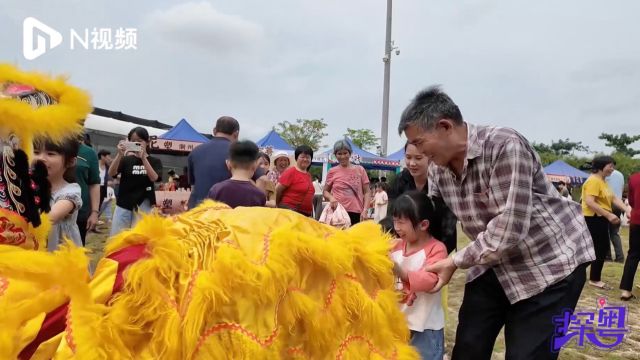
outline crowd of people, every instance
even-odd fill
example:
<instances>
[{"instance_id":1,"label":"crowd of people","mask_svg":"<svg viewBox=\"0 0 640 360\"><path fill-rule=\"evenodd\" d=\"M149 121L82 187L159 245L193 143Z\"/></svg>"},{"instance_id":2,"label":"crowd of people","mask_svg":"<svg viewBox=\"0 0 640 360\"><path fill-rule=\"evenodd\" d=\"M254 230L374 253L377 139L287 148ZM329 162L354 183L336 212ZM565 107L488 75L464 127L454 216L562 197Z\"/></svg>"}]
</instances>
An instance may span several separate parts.
<instances>
[{"instance_id":1,"label":"crowd of people","mask_svg":"<svg viewBox=\"0 0 640 360\"><path fill-rule=\"evenodd\" d=\"M296 146L292 160L286 152L268 156L252 141L239 140L240 123L227 115L216 120L212 140L195 148L188 157L185 180L170 172L168 184L190 187L189 209L210 198L233 207L279 207L319 220L321 212L343 210L351 226L372 218L397 239L390 254L398 289L402 294L400 309L405 313L411 333L411 342L425 359L442 359L444 352L444 312L441 292L457 269L467 269L467 279L453 351L453 359L489 359L498 333L505 326L506 357L517 359L555 359L558 355L549 351L554 328L550 319L565 309L574 309L586 280L586 267L590 267L588 284L603 290L611 287L602 281L602 270L612 241L616 261L625 262L619 235L620 216L624 214L630 221L629 251L620 284L622 301L636 298L631 292L640 254L640 172L628 179L628 205L623 199L624 180L615 175L615 161L606 155L593 159L592 174L582 186L581 204L572 200L563 183L557 190L545 175L537 153L523 136L508 128L473 125L464 121L457 105L439 88L430 88L418 94L402 115L398 132L406 134L405 167L390 185L383 181L372 184L365 169L351 162L353 150L348 142L340 139L332 148L338 164L330 169L322 186L310 171L314 150L305 145ZM34 143L35 159L46 164L52 193L49 216L54 226L49 236L48 250L56 250L65 236L78 246L85 245L86 231L92 230L115 197L115 209L111 217L111 236L135 225L141 214L153 211L156 185L162 178L162 161L148 154L149 134L143 127L135 127L119 145L114 158L107 150L96 153L80 139L69 139L61 143L39 140ZM473 242L450 256L457 246L457 222ZM109 191L115 179L119 182L117 191Z\"/></svg>"}]
</instances>

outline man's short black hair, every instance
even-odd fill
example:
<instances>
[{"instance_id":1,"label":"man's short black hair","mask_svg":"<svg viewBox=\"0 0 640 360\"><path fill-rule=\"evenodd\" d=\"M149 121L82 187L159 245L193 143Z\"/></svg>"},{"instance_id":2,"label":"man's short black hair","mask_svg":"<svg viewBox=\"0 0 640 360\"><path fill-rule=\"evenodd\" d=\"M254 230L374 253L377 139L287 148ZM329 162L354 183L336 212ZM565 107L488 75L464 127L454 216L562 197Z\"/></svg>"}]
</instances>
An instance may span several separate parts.
<instances>
[{"instance_id":1,"label":"man's short black hair","mask_svg":"<svg viewBox=\"0 0 640 360\"><path fill-rule=\"evenodd\" d=\"M230 160L233 164L237 166L246 167L253 164L257 161L259 152L258 146L254 142L247 140L235 142L230 145L229 153L230 155Z\"/></svg>"},{"instance_id":2,"label":"man's short black hair","mask_svg":"<svg viewBox=\"0 0 640 360\"><path fill-rule=\"evenodd\" d=\"M439 120L446 119L452 120L457 125L463 125L463 117L458 107L448 95L441 90L439 86L432 86L419 92L402 113L398 129L399 134L402 134L409 126L414 124L425 130L431 129Z\"/></svg>"},{"instance_id":3,"label":"man's short black hair","mask_svg":"<svg viewBox=\"0 0 640 360\"><path fill-rule=\"evenodd\" d=\"M111 155L111 152L105 149L101 149L103 150L98 151L97 155L99 159L105 156Z\"/></svg>"},{"instance_id":4,"label":"man's short black hair","mask_svg":"<svg viewBox=\"0 0 640 360\"><path fill-rule=\"evenodd\" d=\"M227 135L231 135L234 133L239 131L240 127L238 122L235 118L228 116L221 116L216 122L214 130L214 134L219 132Z\"/></svg>"}]
</instances>

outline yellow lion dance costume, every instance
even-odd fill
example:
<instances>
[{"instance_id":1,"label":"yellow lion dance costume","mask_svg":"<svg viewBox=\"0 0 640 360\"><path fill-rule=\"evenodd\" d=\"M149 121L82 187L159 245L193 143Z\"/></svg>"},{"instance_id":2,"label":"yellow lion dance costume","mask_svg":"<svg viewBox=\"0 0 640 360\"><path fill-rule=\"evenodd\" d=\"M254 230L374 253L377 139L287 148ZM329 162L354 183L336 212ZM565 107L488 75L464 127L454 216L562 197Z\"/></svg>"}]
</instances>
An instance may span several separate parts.
<instances>
[{"instance_id":1,"label":"yellow lion dance costume","mask_svg":"<svg viewBox=\"0 0 640 360\"><path fill-rule=\"evenodd\" d=\"M93 277L88 274L88 260L83 250L69 244L53 254L13 245L0 245L0 359L412 359L418 359L417 353L407 344L409 335L405 320L397 305L398 297L393 288L392 264L388 257L389 240L374 223L364 223L346 231L335 229L287 210L260 208L231 209L223 204L208 201L188 212L175 217L147 216L132 229L125 231L111 239ZM0 84L8 82L27 84L49 93L57 102L52 106L66 106L75 100L76 113L67 111L67 118L79 124L88 111L88 98L73 91L71 99L60 97L60 89L69 89L65 83L36 74L23 75L10 66L0 66ZM23 107L15 98L0 98L0 119L4 134L16 132L10 129L16 123L7 114L32 121L37 115L26 116L20 112L40 111L44 108ZM79 132L79 127L69 126L65 135L51 128L43 131L53 138ZM43 134L32 129L21 133L23 141L31 141L30 136ZM30 149L29 142L22 142L22 149ZM5 110L15 107L14 113ZM37 232L33 226L28 231Z\"/></svg>"}]
</instances>

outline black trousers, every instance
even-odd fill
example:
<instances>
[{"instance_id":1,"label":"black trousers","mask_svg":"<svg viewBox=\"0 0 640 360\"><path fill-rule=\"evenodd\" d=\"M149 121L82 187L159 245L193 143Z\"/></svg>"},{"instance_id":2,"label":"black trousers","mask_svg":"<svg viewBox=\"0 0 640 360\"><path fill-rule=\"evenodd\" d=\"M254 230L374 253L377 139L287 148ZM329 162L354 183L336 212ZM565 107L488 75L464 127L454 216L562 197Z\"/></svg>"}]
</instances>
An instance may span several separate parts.
<instances>
[{"instance_id":1,"label":"black trousers","mask_svg":"<svg viewBox=\"0 0 640 360\"><path fill-rule=\"evenodd\" d=\"M98 209L101 209L102 205L103 202L106 197L107 193L107 186L105 185L101 185L100 188L100 198L99 205Z\"/></svg>"},{"instance_id":2,"label":"black trousers","mask_svg":"<svg viewBox=\"0 0 640 360\"><path fill-rule=\"evenodd\" d=\"M585 216L585 220L593 241L596 259L591 263L589 280L596 282L601 281L601 275L607 251L610 247L609 229L610 223L606 218L599 216Z\"/></svg>"},{"instance_id":3,"label":"black trousers","mask_svg":"<svg viewBox=\"0 0 640 360\"><path fill-rule=\"evenodd\" d=\"M82 218L78 217L76 222L79 229L80 234L83 247L84 245L85 247L85 242L87 231L87 223L88 217L86 218Z\"/></svg>"},{"instance_id":4,"label":"black trousers","mask_svg":"<svg viewBox=\"0 0 640 360\"><path fill-rule=\"evenodd\" d=\"M634 278L640 259L640 225L631 224L629 232L629 248L627 258L625 262L624 269L620 285L620 289L624 290L631 291L633 286Z\"/></svg>"},{"instance_id":5,"label":"black trousers","mask_svg":"<svg viewBox=\"0 0 640 360\"><path fill-rule=\"evenodd\" d=\"M506 360L556 360L559 354L551 352L551 342L555 329L552 318L561 314L563 309L574 310L586 279L586 263L578 267L566 278L550 286L539 294L511 305L493 270L489 269L482 275L466 285L462 304L459 313L459 322L452 356L452 360L490 360L496 338L503 326L505 327Z\"/></svg>"},{"instance_id":6,"label":"black trousers","mask_svg":"<svg viewBox=\"0 0 640 360\"><path fill-rule=\"evenodd\" d=\"M352 212L348 212L348 213L351 223L352 226L360 222L361 213Z\"/></svg>"}]
</instances>

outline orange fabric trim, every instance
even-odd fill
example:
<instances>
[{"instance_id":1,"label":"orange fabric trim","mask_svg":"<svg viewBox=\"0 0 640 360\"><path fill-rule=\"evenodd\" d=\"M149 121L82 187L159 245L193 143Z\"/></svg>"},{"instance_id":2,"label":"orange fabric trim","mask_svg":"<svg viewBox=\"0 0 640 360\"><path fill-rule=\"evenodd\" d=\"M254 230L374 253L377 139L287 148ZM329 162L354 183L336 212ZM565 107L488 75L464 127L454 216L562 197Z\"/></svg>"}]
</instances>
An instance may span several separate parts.
<instances>
[{"instance_id":1,"label":"orange fabric trim","mask_svg":"<svg viewBox=\"0 0 640 360\"><path fill-rule=\"evenodd\" d=\"M76 349L76 345L73 338L72 322L70 312L71 314L71 303L69 303L67 312L65 316L66 320L66 330L65 339L69 347L75 355Z\"/></svg>"},{"instance_id":2,"label":"orange fabric trim","mask_svg":"<svg viewBox=\"0 0 640 360\"><path fill-rule=\"evenodd\" d=\"M9 281L7 278L0 276L0 296L2 296L6 291L9 285Z\"/></svg>"},{"instance_id":3,"label":"orange fabric trim","mask_svg":"<svg viewBox=\"0 0 640 360\"><path fill-rule=\"evenodd\" d=\"M225 331L238 332L244 335L261 346L266 347L271 345L278 335L279 331L277 324L268 337L262 340L254 333L247 329L241 325L236 323L222 323L216 325L208 330L203 334L199 340L193 355L192 358L194 358L207 339L212 335L219 332Z\"/></svg>"},{"instance_id":4,"label":"orange fabric trim","mask_svg":"<svg viewBox=\"0 0 640 360\"><path fill-rule=\"evenodd\" d=\"M259 264L260 265L265 265L269 255L270 247L270 239L272 231L270 228L264 236L263 241L264 241L263 248L263 256Z\"/></svg>"},{"instance_id":5,"label":"orange fabric trim","mask_svg":"<svg viewBox=\"0 0 640 360\"><path fill-rule=\"evenodd\" d=\"M186 296L179 313L180 317L183 318L192 299L193 295L193 289L195 285L195 283L199 274L200 270L196 270L192 275L188 284Z\"/></svg>"},{"instance_id":6,"label":"orange fabric trim","mask_svg":"<svg viewBox=\"0 0 640 360\"><path fill-rule=\"evenodd\" d=\"M263 341L253 332L238 323L223 323L217 324L207 330L199 339L193 354L191 358L195 358L200 349L208 338L212 335L219 332L226 331L238 332L244 335L261 346L264 347L270 346L275 340L279 333L278 316L279 306L284 298L284 294L276 305L274 315L274 327L271 333Z\"/></svg>"},{"instance_id":7,"label":"orange fabric trim","mask_svg":"<svg viewBox=\"0 0 640 360\"><path fill-rule=\"evenodd\" d=\"M329 291L325 300L325 304L324 309L325 310L331 305L333 296L337 287L337 283L335 279L333 279L330 285Z\"/></svg>"},{"instance_id":8,"label":"orange fabric trim","mask_svg":"<svg viewBox=\"0 0 640 360\"><path fill-rule=\"evenodd\" d=\"M291 356L301 356L305 358L309 358L308 357L304 352L304 350L300 347L293 347L287 349L287 354Z\"/></svg>"},{"instance_id":9,"label":"orange fabric trim","mask_svg":"<svg viewBox=\"0 0 640 360\"><path fill-rule=\"evenodd\" d=\"M351 343L358 341L366 343L368 347L371 352L379 355L384 358L388 358L383 354L374 346L371 340L362 336L349 336L343 341L339 347L338 352L335 359L339 360L343 359L345 351ZM397 348L391 355L390 359L397 359Z\"/></svg>"}]
</instances>

